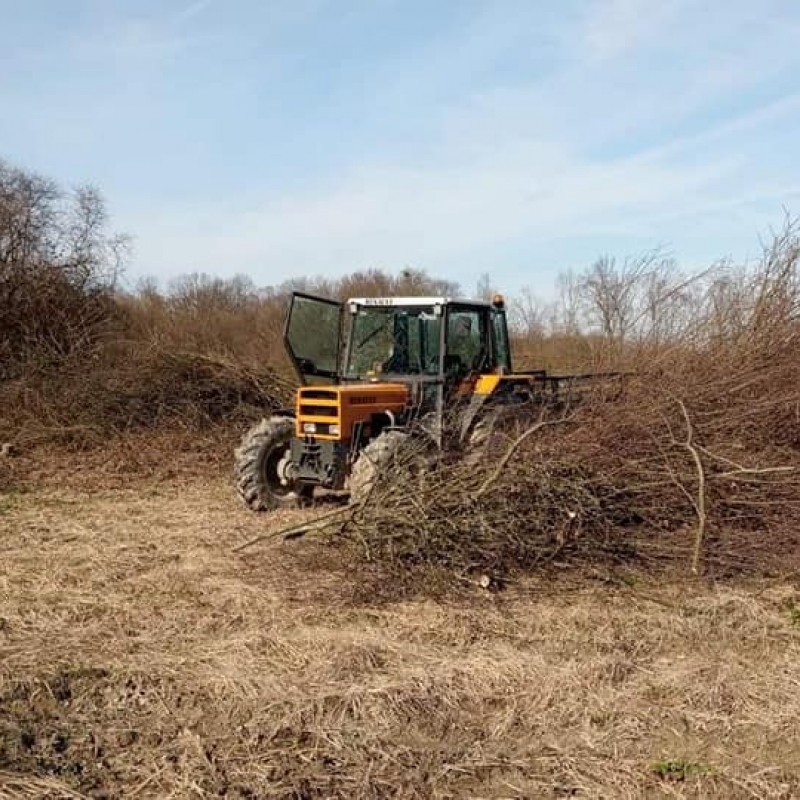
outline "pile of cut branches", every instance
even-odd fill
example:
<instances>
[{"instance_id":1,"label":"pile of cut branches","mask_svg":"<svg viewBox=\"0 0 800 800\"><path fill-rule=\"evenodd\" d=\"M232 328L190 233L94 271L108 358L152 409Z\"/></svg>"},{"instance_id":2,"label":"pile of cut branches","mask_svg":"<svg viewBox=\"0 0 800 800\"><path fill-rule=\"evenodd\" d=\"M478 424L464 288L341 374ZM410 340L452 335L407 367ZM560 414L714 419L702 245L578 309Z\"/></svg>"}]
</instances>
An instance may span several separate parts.
<instances>
[{"instance_id":1,"label":"pile of cut branches","mask_svg":"<svg viewBox=\"0 0 800 800\"><path fill-rule=\"evenodd\" d=\"M461 570L499 571L532 567L552 559L592 561L601 556L627 557L637 542L650 554L667 553L674 544L674 534L682 534L685 545L680 552L696 573L703 568L704 554L719 563L738 555L725 551L736 536L761 550L771 550L800 528L800 419L791 417L797 391L772 392L758 402L737 389L743 379L752 389L755 373L708 375L703 385L687 386L680 396L681 375L676 373L656 384L656 375L638 377L616 401L589 396L580 407L565 412L541 409L526 428L497 433L491 450L477 459L445 452L432 460L424 474L398 464L376 484L369 500L355 510L341 532L350 537L367 559L399 566L430 564ZM421 456L411 448L401 458L409 467ZM785 369L775 369L771 377L788 379Z\"/></svg>"},{"instance_id":2,"label":"pile of cut branches","mask_svg":"<svg viewBox=\"0 0 800 800\"><path fill-rule=\"evenodd\" d=\"M782 239L739 289L737 306L713 307L685 329L680 339L647 358L614 397L601 390L586 393L577 405L531 407L526 422L495 433L487 450L470 454L446 452L430 457L410 447L374 487L370 497L335 527L368 560L397 567L430 564L465 572L527 568L549 560L596 560L601 554L630 555L632 546L651 556L679 555L695 573L710 565L753 565L752 559L770 556L773 563L796 551L800 526L800 287L797 240ZM424 456L428 461L425 471L414 467Z\"/></svg>"}]
</instances>

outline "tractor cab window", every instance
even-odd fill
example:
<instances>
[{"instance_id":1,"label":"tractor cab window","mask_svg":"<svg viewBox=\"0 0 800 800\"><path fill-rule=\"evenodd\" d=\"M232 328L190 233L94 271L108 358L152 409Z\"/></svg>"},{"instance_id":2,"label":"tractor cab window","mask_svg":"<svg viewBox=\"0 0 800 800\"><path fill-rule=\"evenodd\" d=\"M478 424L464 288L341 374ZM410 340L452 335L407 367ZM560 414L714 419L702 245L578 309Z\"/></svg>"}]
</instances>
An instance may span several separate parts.
<instances>
[{"instance_id":1,"label":"tractor cab window","mask_svg":"<svg viewBox=\"0 0 800 800\"><path fill-rule=\"evenodd\" d=\"M353 313L345 376L351 379L363 379L369 376L381 374L414 375L436 375L439 371L439 345L441 318L432 307L357 306Z\"/></svg>"},{"instance_id":2,"label":"tractor cab window","mask_svg":"<svg viewBox=\"0 0 800 800\"><path fill-rule=\"evenodd\" d=\"M447 372L456 375L482 370L488 362L489 354L486 310L455 307L451 307L448 314L447 335L447 351L445 366Z\"/></svg>"},{"instance_id":3,"label":"tractor cab window","mask_svg":"<svg viewBox=\"0 0 800 800\"><path fill-rule=\"evenodd\" d=\"M339 348L341 317L341 303L295 291L292 295L290 308L284 334L285 345L302 384L331 383L337 381L339 374Z\"/></svg>"},{"instance_id":4,"label":"tractor cab window","mask_svg":"<svg viewBox=\"0 0 800 800\"><path fill-rule=\"evenodd\" d=\"M495 367L508 372L512 371L510 348L509 343L508 328L506 318L505 311L501 309L492 309L493 344Z\"/></svg>"}]
</instances>

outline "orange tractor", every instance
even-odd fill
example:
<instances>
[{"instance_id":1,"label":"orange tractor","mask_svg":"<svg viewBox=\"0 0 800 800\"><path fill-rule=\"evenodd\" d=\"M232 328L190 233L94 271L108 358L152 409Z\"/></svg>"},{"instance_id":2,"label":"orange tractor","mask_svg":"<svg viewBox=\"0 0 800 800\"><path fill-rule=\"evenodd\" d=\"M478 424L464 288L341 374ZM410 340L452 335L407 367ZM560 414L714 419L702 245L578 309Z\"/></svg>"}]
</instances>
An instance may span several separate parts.
<instances>
[{"instance_id":1,"label":"orange tractor","mask_svg":"<svg viewBox=\"0 0 800 800\"><path fill-rule=\"evenodd\" d=\"M235 457L236 484L244 501L254 510L266 510L311 498L316 488L350 492L353 501L365 499L376 476L394 460L401 449L422 440L427 447L470 448L502 410L553 394L560 380L541 371L515 372L512 367L505 303L499 294L491 303L442 297L357 297L342 303L299 293L292 294L284 335L286 348L300 381L293 408L285 409L258 423L245 435Z\"/></svg>"}]
</instances>

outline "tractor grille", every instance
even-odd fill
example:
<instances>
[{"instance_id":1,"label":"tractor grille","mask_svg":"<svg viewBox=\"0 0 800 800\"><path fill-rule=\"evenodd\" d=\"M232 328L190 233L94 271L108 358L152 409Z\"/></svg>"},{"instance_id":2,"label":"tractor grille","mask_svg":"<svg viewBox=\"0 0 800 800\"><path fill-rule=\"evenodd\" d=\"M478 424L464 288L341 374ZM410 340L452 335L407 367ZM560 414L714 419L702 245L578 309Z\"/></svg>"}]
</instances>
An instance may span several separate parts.
<instances>
[{"instance_id":1,"label":"tractor grille","mask_svg":"<svg viewBox=\"0 0 800 800\"><path fill-rule=\"evenodd\" d=\"M335 419L338 414L338 408L335 406L323 406L300 403L299 411L301 416L328 417Z\"/></svg>"},{"instance_id":2,"label":"tractor grille","mask_svg":"<svg viewBox=\"0 0 800 800\"><path fill-rule=\"evenodd\" d=\"M297 409L297 434L300 436L313 431L313 436L334 437L338 438L341 412L339 393L332 389L304 387L299 391ZM336 426L335 434L331 432L331 426Z\"/></svg>"},{"instance_id":3,"label":"tractor grille","mask_svg":"<svg viewBox=\"0 0 800 800\"><path fill-rule=\"evenodd\" d=\"M317 400L338 401L338 395L336 391L321 389L316 389L304 388L300 390L301 400Z\"/></svg>"}]
</instances>

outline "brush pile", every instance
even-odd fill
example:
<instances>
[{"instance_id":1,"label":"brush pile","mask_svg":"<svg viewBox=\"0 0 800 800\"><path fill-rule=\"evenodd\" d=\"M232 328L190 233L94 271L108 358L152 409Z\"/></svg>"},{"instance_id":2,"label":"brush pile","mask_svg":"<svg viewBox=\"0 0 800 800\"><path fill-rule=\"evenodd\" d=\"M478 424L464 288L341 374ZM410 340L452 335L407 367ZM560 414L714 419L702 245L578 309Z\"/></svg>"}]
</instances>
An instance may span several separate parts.
<instances>
[{"instance_id":1,"label":"brush pile","mask_svg":"<svg viewBox=\"0 0 800 800\"><path fill-rule=\"evenodd\" d=\"M431 564L466 573L526 568L547 561L630 555L634 541L644 553L663 557L680 540L679 552L696 573L709 564L724 566L756 554L784 552L800 531L800 277L798 240L788 235L777 240L758 268L741 278L722 306L709 296L705 314L694 318L670 345L657 350L640 348L634 374L610 390L600 385L576 403L530 409L505 430L496 431L482 451L468 455L448 453L436 457L422 475L412 467L423 455L411 446L398 459L403 463L375 485L370 498L343 527L366 558L395 566Z\"/></svg>"},{"instance_id":2,"label":"brush pile","mask_svg":"<svg viewBox=\"0 0 800 800\"><path fill-rule=\"evenodd\" d=\"M252 369L235 361L200 353L174 352L132 344L112 342L97 351L93 359L62 359L55 369L29 370L25 377L0 385L0 438L21 447L44 441L57 441L86 444L100 442L111 434L163 426L188 430L204 429L217 424L237 423L241 425L291 401L293 382L270 368Z\"/></svg>"}]
</instances>

